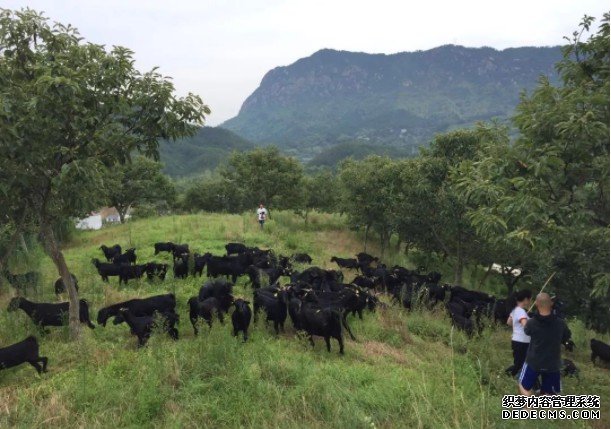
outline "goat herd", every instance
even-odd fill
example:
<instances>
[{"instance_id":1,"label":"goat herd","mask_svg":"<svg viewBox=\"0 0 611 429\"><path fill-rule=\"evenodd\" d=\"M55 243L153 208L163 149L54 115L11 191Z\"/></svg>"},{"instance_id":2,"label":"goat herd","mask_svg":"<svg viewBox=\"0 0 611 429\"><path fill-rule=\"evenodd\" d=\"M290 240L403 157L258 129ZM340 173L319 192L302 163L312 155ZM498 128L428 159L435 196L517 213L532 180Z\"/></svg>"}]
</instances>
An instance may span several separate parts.
<instances>
[{"instance_id":1,"label":"goat herd","mask_svg":"<svg viewBox=\"0 0 611 429\"><path fill-rule=\"evenodd\" d=\"M233 308L231 316L234 337L240 333L247 342L251 316L257 323L258 313L263 309L267 321L273 322L275 333L280 333L288 316L296 330L305 332L314 346L313 335L325 338L327 350L331 349L330 338L337 340L340 354L344 353L343 328L355 339L346 319L350 313L362 319L364 310L375 311L376 306L385 305L378 300L378 293L390 294L392 302L409 309L415 306L431 309L444 302L453 325L470 336L480 333L486 323L505 323L513 306L509 301L458 286L440 285L441 275L436 272L423 273L424 269L410 270L400 266L389 268L369 254L360 253L354 258L331 258L340 268L357 270L361 272L347 285L342 270L328 270L312 266L298 273L292 263L311 264L313 259L307 254L295 254L289 257L278 256L271 250L264 250L239 243L228 243L225 247L227 254L223 256L191 253L187 244L167 243L154 244L155 254L170 252L173 257L173 273L175 278L184 279L189 275L202 276L205 267L209 278L197 294L188 300L189 317L196 336L198 320L203 318L210 327L215 316L222 323L225 315ZM97 325L105 326L110 317L115 325L125 322L137 339L139 348L145 344L153 332L164 331L173 339L178 340L176 301L174 294L163 294L140 299L132 299L102 308L97 315ZM109 247L102 245L101 249L107 261L91 260L104 282L117 275L120 284L145 276L149 279L164 281L169 265L152 262L138 265L134 247L122 253L120 245ZM35 303L17 296L10 301L8 311L22 309L39 328L65 325L67 321L68 303ZM20 342L0 349L0 370L28 362L40 373L46 371L47 358L39 355L37 338L31 336ZM248 276L248 282L253 288L252 310L249 301L233 298L233 287L240 276ZM609 345L593 339L591 344L593 361L597 358L609 362ZM93 329L87 301L80 300L80 321ZM60 277L54 284L56 295L66 290ZM10 283L26 280L6 272L5 276ZM562 302L556 302L555 312L562 318ZM290 282L282 287L279 280L284 276L290 278ZM565 345L571 351L575 344L569 340ZM75 286L78 291L78 280L71 274Z\"/></svg>"}]
</instances>

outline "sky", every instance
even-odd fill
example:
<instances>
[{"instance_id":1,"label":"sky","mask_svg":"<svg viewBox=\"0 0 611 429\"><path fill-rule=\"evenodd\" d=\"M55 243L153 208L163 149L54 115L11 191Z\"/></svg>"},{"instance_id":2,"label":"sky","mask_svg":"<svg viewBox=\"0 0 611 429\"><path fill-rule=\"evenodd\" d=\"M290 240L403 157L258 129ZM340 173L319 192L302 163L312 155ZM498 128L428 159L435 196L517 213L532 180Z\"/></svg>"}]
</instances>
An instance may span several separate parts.
<instances>
[{"instance_id":1,"label":"sky","mask_svg":"<svg viewBox=\"0 0 611 429\"><path fill-rule=\"evenodd\" d=\"M73 25L87 41L109 46L120 45L135 51L136 65L142 72L158 66L162 74L172 77L178 96L191 92L199 94L212 111L206 122L210 125L217 125L237 114L243 102L258 86L265 73L275 67L288 65L323 48L374 53L391 53L429 49L449 43L472 47L488 46L498 49L522 46L552 46L564 43L563 37L571 35L585 14L600 18L609 8L609 0L434 0L411 2L407 0L249 0L146 0L36 0L24 1L2 0L0 7L11 9L29 8L44 12L50 20Z\"/></svg>"}]
</instances>

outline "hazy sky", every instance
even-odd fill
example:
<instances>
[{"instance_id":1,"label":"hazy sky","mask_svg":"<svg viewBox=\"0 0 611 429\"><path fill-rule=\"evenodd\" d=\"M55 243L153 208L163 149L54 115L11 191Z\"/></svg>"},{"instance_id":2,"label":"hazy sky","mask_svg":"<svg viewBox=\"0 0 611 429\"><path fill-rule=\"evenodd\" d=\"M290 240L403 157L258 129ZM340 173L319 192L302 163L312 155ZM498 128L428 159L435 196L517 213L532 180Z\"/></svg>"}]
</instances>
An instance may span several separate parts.
<instances>
[{"instance_id":1,"label":"hazy sky","mask_svg":"<svg viewBox=\"0 0 611 429\"><path fill-rule=\"evenodd\" d=\"M287 65L322 48L379 53L423 50L450 43L472 47L489 46L499 49L520 46L549 46L563 43L563 37L573 33L584 13L599 18L609 9L609 0L461 0L427 0L423 1L353 0L253 0L249 1L225 0L162 0L132 1L120 0L36 0L24 1L2 0L0 7L18 9L26 6L44 12L51 20L74 25L86 40L100 44L125 46L136 52L137 65L142 71L158 65L163 74L173 77L178 93L195 92L213 109L207 124L216 125L236 115L244 99L256 89L265 73L276 66Z\"/></svg>"}]
</instances>

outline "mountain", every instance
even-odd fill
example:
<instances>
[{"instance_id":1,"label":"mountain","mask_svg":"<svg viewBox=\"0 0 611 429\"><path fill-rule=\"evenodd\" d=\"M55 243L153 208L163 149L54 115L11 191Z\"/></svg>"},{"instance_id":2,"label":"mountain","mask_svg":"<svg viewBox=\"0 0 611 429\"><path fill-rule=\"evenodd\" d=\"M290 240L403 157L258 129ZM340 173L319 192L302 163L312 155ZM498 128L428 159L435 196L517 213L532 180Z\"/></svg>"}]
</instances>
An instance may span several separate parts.
<instances>
[{"instance_id":1,"label":"mountain","mask_svg":"<svg viewBox=\"0 0 611 429\"><path fill-rule=\"evenodd\" d=\"M274 68L265 75L260 85L244 102L238 115L221 125L257 144L274 144L304 160L308 160L328 147L349 140L357 140L370 145L399 147L411 154L417 146L427 143L435 133L493 118L505 119L511 116L523 90L533 90L541 75L548 76L553 83L557 81L554 65L561 59L560 47L525 47L500 50L446 45L431 50L391 54L371 54L324 49L285 67Z\"/></svg>"},{"instance_id":2,"label":"mountain","mask_svg":"<svg viewBox=\"0 0 611 429\"><path fill-rule=\"evenodd\" d=\"M161 160L164 164L164 172L170 176L177 177L194 175L213 169L228 158L232 151L245 151L254 149L254 144L226 129L219 127L202 127L195 136L173 142L161 141L159 150Z\"/></svg>"}]
</instances>

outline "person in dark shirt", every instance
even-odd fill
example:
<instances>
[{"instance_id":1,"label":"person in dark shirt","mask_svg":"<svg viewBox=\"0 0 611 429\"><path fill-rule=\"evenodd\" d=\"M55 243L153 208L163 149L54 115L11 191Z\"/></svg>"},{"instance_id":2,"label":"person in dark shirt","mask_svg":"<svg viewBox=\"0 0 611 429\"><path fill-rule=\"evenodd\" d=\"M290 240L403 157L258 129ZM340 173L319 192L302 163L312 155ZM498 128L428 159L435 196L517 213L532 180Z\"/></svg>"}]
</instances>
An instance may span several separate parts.
<instances>
[{"instance_id":1,"label":"person in dark shirt","mask_svg":"<svg viewBox=\"0 0 611 429\"><path fill-rule=\"evenodd\" d=\"M530 337L530 343L525 362L522 368L519 379L519 390L521 394L529 396L533 394L533 388L538 377L541 376L541 394L556 395L561 391L560 373L561 367L561 344L570 338L570 332L564 320L552 314L553 301L547 293L539 293L536 298L535 304L538 310L537 314L527 322L524 328L524 333Z\"/></svg>"}]
</instances>

